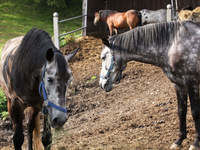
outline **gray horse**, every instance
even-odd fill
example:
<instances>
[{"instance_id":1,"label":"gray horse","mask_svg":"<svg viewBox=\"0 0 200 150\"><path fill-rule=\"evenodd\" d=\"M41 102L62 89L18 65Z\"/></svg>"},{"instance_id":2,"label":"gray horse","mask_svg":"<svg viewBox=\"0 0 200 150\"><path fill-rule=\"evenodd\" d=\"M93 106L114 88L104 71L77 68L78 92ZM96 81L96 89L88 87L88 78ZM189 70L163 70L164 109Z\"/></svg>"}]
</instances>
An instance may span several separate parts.
<instances>
[{"instance_id":1,"label":"gray horse","mask_svg":"<svg viewBox=\"0 0 200 150\"><path fill-rule=\"evenodd\" d=\"M143 9L139 11L141 15L141 24L143 25L152 23L156 23L167 22L167 10L165 9L153 10Z\"/></svg>"},{"instance_id":2,"label":"gray horse","mask_svg":"<svg viewBox=\"0 0 200 150\"><path fill-rule=\"evenodd\" d=\"M33 28L23 37L19 37L9 40L5 45L1 53L0 76L0 84L6 96L7 100L8 111L12 120L14 130L13 141L15 150L21 150L24 139L23 129L24 111L25 109L28 120L28 150L36 149L39 150L43 147L40 141L40 112L43 107L44 119L44 130L42 140L45 150L49 150L52 141L51 128L61 128L67 120L66 99L66 89L72 79L72 73L69 66L68 61L76 54L77 50L65 57L54 45L48 33L42 30Z\"/></svg>"},{"instance_id":3,"label":"gray horse","mask_svg":"<svg viewBox=\"0 0 200 150\"><path fill-rule=\"evenodd\" d=\"M103 39L104 46L101 55L102 62L102 66L99 83L102 89L108 92L112 90L112 86L115 81L121 73L121 67L128 62L133 60L145 63L152 64L161 68L168 78L174 83L177 96L178 104L178 115L180 122L180 133L179 137L171 147L171 149L175 149L180 146L187 135L186 126L187 100L188 96L189 96L192 114L194 120L197 136L192 146L191 144L190 150L199 150L200 130L200 90L199 92L200 79L200 25L192 22L170 22L166 23L152 24L146 26L138 27L130 31L115 36L109 39L110 40Z\"/></svg>"}]
</instances>

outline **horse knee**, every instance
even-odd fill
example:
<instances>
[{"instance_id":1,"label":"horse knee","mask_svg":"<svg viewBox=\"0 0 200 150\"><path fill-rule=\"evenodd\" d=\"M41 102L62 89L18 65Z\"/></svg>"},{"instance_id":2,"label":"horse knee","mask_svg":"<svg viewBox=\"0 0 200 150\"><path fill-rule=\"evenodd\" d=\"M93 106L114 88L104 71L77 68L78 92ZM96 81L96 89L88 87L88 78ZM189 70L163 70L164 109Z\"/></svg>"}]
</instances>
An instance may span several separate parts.
<instances>
[{"instance_id":1,"label":"horse knee","mask_svg":"<svg viewBox=\"0 0 200 150\"><path fill-rule=\"evenodd\" d=\"M48 150L48 146L49 148L52 142L52 138L51 127L49 117L48 115L44 115L44 120L43 129L44 127L42 138L42 142L46 150L47 148Z\"/></svg>"}]
</instances>

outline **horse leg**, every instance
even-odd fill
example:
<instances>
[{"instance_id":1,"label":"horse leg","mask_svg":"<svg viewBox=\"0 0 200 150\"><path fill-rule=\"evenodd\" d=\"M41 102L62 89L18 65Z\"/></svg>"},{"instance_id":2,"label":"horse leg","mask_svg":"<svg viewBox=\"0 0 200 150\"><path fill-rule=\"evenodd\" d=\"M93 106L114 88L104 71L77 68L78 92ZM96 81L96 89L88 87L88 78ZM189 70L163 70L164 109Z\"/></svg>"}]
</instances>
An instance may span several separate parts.
<instances>
[{"instance_id":1,"label":"horse leg","mask_svg":"<svg viewBox=\"0 0 200 150\"><path fill-rule=\"evenodd\" d=\"M11 99L7 97L6 96L7 102L7 109L10 116L11 116ZM11 118L11 122L10 120L13 130L14 128L13 123Z\"/></svg>"},{"instance_id":2,"label":"horse leg","mask_svg":"<svg viewBox=\"0 0 200 150\"><path fill-rule=\"evenodd\" d=\"M7 109L10 116L11 116L11 98L10 100L7 96L6 100L7 98Z\"/></svg>"},{"instance_id":3,"label":"horse leg","mask_svg":"<svg viewBox=\"0 0 200 150\"><path fill-rule=\"evenodd\" d=\"M34 107L29 107L26 112L26 115L28 119L28 149L31 150L33 149L33 131L35 130L36 118L39 112L40 111L33 108Z\"/></svg>"},{"instance_id":4,"label":"horse leg","mask_svg":"<svg viewBox=\"0 0 200 150\"><path fill-rule=\"evenodd\" d=\"M46 150L50 150L52 141L51 127L50 123L50 119L48 113L48 111L46 107L43 108L44 116L44 122L43 126L44 130L43 128L42 142L44 146L44 149Z\"/></svg>"},{"instance_id":5,"label":"horse leg","mask_svg":"<svg viewBox=\"0 0 200 150\"><path fill-rule=\"evenodd\" d=\"M24 111L22 105L18 99L14 99L11 104L10 111L9 109L11 117L13 124L14 130L13 141L15 150L22 150L22 145L24 141L23 126L24 113L22 112Z\"/></svg>"},{"instance_id":6,"label":"horse leg","mask_svg":"<svg viewBox=\"0 0 200 150\"><path fill-rule=\"evenodd\" d=\"M108 24L109 30L110 32L110 36L112 36L113 31L113 27L114 28L112 24Z\"/></svg>"},{"instance_id":7,"label":"horse leg","mask_svg":"<svg viewBox=\"0 0 200 150\"><path fill-rule=\"evenodd\" d=\"M177 98L178 105L178 109L179 125L179 132L180 130L179 138L171 145L170 149L176 149L181 146L181 145L183 141L186 137L187 136L186 127L186 122L187 106L187 91L184 87L177 85L175 87Z\"/></svg>"},{"instance_id":8,"label":"horse leg","mask_svg":"<svg viewBox=\"0 0 200 150\"><path fill-rule=\"evenodd\" d=\"M39 112L35 119L35 127L33 132L34 146L34 150L43 150L44 149L42 143L41 144L40 133L40 114Z\"/></svg>"},{"instance_id":9,"label":"horse leg","mask_svg":"<svg viewBox=\"0 0 200 150\"><path fill-rule=\"evenodd\" d=\"M199 111L200 105L199 88L198 84L192 84L191 82L189 89L189 95L191 107L192 116L195 123L195 129L197 134L196 137L195 142L190 146L190 150L198 150L200 149L199 145L200 137L200 109Z\"/></svg>"}]
</instances>

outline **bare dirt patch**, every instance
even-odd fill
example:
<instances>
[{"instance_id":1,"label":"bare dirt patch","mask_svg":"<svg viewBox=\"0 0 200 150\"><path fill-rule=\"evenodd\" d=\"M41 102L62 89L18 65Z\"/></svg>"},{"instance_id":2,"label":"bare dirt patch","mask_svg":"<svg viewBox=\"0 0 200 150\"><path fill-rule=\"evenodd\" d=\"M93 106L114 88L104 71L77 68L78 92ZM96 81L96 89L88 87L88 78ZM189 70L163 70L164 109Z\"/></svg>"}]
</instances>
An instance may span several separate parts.
<instances>
[{"instance_id":1,"label":"bare dirt patch","mask_svg":"<svg viewBox=\"0 0 200 150\"><path fill-rule=\"evenodd\" d=\"M70 117L68 121L64 126L63 130L54 132L54 137L52 149L60 150L71 149L81 150L90 149L111 149L116 150L120 149L147 150L168 150L170 146L178 136L179 127L178 123L176 98L172 83L167 79L160 69L151 65L139 63L134 61L129 63L127 68L123 74L124 77L119 84L115 85L113 90L111 92L107 93L100 89L98 83L101 64L100 56L102 45L101 40L93 37L83 37L76 42L78 43L72 43L62 49L63 53L68 53L74 48L80 46L81 49L75 59L70 64L72 68L74 79L72 86L68 89L68 105ZM11 140L11 130L5 127L5 123L0 123L0 148L9 149L8 146L12 145ZM183 144L183 150L188 149L195 136L194 126L190 111L187 118L188 126L188 137ZM4 141L8 139L8 142Z\"/></svg>"}]
</instances>

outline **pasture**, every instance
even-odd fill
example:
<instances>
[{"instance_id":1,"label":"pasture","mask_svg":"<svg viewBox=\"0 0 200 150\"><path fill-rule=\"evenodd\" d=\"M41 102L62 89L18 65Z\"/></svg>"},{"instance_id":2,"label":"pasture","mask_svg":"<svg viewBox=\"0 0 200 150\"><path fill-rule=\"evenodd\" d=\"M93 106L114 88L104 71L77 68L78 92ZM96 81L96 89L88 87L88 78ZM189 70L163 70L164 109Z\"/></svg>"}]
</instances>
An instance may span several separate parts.
<instances>
[{"instance_id":1,"label":"pasture","mask_svg":"<svg viewBox=\"0 0 200 150\"><path fill-rule=\"evenodd\" d=\"M68 90L68 106L70 114L68 122L64 126L62 131L54 131L53 145L52 149L60 150L69 149L137 149L141 150L148 149L159 150L157 149L168 150L171 144L178 136L178 129L177 104L175 92L172 84L166 77L160 69L151 65L144 64L136 62L130 62L123 74L124 76L120 84L115 85L115 88L109 93L104 92L99 86L99 76L101 64L100 55L102 48L102 41L93 37L86 37L78 39L76 43L72 43L63 48L62 51L66 53L79 45L81 49L71 64L74 80L72 85ZM0 149L12 149L11 138L12 136L8 121L0 124ZM190 110L188 110L187 120L188 124L188 137L183 143L183 150L188 149L195 132Z\"/></svg>"}]
</instances>

